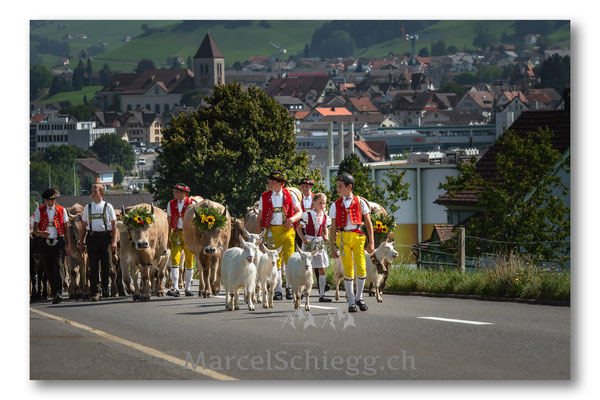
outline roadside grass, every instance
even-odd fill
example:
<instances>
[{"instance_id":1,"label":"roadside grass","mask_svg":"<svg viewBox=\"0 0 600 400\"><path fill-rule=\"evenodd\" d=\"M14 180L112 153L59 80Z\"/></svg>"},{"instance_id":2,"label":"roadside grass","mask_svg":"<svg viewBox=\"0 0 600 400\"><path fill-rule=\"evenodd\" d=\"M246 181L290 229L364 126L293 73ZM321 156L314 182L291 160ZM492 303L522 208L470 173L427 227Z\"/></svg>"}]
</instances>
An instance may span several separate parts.
<instances>
[{"instance_id":1,"label":"roadside grass","mask_svg":"<svg viewBox=\"0 0 600 400\"><path fill-rule=\"evenodd\" d=\"M396 265L391 269L384 289L389 292L412 293L419 292L423 293L467 295L478 296L483 298L498 297L540 300L569 301L571 277L569 271L553 271L540 268L523 260L517 259L499 263L493 268L477 270L473 272L462 274L456 269L437 270L431 269L411 269L404 264ZM328 268L327 273L327 281L334 289L333 268ZM343 291L343 282L339 285Z\"/></svg>"}]
</instances>

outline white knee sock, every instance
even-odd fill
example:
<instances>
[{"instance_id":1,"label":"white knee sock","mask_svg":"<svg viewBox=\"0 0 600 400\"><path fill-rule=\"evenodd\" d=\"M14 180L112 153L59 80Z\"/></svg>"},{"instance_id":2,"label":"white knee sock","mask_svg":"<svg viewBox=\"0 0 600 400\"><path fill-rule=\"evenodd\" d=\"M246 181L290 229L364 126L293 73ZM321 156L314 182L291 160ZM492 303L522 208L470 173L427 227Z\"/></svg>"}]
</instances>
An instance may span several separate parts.
<instances>
[{"instance_id":1,"label":"white knee sock","mask_svg":"<svg viewBox=\"0 0 600 400\"><path fill-rule=\"evenodd\" d=\"M362 300L362 297L365 284L366 277L363 278L357 277L357 287L356 300Z\"/></svg>"},{"instance_id":2,"label":"white knee sock","mask_svg":"<svg viewBox=\"0 0 600 400\"><path fill-rule=\"evenodd\" d=\"M277 270L279 279L278 280L277 284L275 288L275 292L283 293L282 292L282 271L283 270L279 269Z\"/></svg>"},{"instance_id":3,"label":"white knee sock","mask_svg":"<svg viewBox=\"0 0 600 400\"><path fill-rule=\"evenodd\" d=\"M346 293L348 301L348 304L351 305L355 304L354 291L353 283L353 279L350 279L344 278L344 281Z\"/></svg>"},{"instance_id":4,"label":"white knee sock","mask_svg":"<svg viewBox=\"0 0 600 400\"><path fill-rule=\"evenodd\" d=\"M325 292L326 276L324 273L323 275L319 275L319 293L320 297L323 297Z\"/></svg>"},{"instance_id":5,"label":"white knee sock","mask_svg":"<svg viewBox=\"0 0 600 400\"><path fill-rule=\"evenodd\" d=\"M189 291L190 290L191 282L193 274L193 269L187 269L186 267L185 272L185 290Z\"/></svg>"},{"instance_id":6,"label":"white knee sock","mask_svg":"<svg viewBox=\"0 0 600 400\"><path fill-rule=\"evenodd\" d=\"M179 268L174 266L171 266L171 276L173 283L173 287L174 289L178 289L179 270Z\"/></svg>"}]
</instances>

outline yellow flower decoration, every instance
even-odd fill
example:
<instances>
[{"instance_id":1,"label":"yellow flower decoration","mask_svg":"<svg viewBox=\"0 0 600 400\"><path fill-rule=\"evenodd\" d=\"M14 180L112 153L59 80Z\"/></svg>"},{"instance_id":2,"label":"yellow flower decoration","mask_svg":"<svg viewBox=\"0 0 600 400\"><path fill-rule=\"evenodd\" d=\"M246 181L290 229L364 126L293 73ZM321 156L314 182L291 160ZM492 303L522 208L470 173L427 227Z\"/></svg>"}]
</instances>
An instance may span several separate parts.
<instances>
[{"instance_id":1,"label":"yellow flower decoration","mask_svg":"<svg viewBox=\"0 0 600 400\"><path fill-rule=\"evenodd\" d=\"M142 219L138 216L140 215L136 215L136 217L134 217L134 221L137 223L139 223L141 220Z\"/></svg>"},{"instance_id":2,"label":"yellow flower decoration","mask_svg":"<svg viewBox=\"0 0 600 400\"><path fill-rule=\"evenodd\" d=\"M206 217L206 222L211 225L214 224L215 220L215 218L214 217L209 215L210 216Z\"/></svg>"},{"instance_id":3,"label":"yellow flower decoration","mask_svg":"<svg viewBox=\"0 0 600 400\"><path fill-rule=\"evenodd\" d=\"M146 219L146 223L149 224L151 224L152 221L151 220L148 216Z\"/></svg>"},{"instance_id":4,"label":"yellow flower decoration","mask_svg":"<svg viewBox=\"0 0 600 400\"><path fill-rule=\"evenodd\" d=\"M389 231L389 230L387 226L383 226L382 230L384 234L385 233L388 233Z\"/></svg>"},{"instance_id":5,"label":"yellow flower decoration","mask_svg":"<svg viewBox=\"0 0 600 400\"><path fill-rule=\"evenodd\" d=\"M376 221L375 226L378 227L383 227L383 225L381 221Z\"/></svg>"}]
</instances>

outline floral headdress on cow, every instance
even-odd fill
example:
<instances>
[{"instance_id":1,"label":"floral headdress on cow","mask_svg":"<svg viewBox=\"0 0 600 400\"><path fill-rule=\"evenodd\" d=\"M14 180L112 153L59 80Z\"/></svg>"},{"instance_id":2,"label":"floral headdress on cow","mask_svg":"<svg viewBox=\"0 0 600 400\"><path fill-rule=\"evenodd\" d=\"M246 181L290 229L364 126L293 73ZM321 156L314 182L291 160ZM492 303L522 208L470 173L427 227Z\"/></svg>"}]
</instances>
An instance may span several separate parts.
<instances>
[{"instance_id":1,"label":"floral headdress on cow","mask_svg":"<svg viewBox=\"0 0 600 400\"><path fill-rule=\"evenodd\" d=\"M198 227L201 232L208 231L217 228L224 228L226 223L228 219L226 215L222 212L214 208L203 208L195 208L194 224Z\"/></svg>"},{"instance_id":2,"label":"floral headdress on cow","mask_svg":"<svg viewBox=\"0 0 600 400\"><path fill-rule=\"evenodd\" d=\"M124 214L123 219L124 224L125 224L131 228L136 228L149 226L154 222L154 218L153 214L144 207L137 207Z\"/></svg>"},{"instance_id":3,"label":"floral headdress on cow","mask_svg":"<svg viewBox=\"0 0 600 400\"><path fill-rule=\"evenodd\" d=\"M383 240L387 240L388 236L394 229L396 224L393 215L385 215L380 213L376 213L371 215L371 220L373 224L373 231L375 238ZM366 228L363 224L363 230L366 234Z\"/></svg>"}]
</instances>

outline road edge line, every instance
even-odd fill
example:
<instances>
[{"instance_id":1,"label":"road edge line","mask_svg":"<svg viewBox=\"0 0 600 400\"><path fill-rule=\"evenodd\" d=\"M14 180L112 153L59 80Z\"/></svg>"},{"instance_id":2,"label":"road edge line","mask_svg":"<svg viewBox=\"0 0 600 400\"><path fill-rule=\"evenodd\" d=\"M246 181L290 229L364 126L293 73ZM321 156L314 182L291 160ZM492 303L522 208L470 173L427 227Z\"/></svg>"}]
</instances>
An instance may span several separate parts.
<instances>
[{"instance_id":1,"label":"road edge line","mask_svg":"<svg viewBox=\"0 0 600 400\"><path fill-rule=\"evenodd\" d=\"M44 312L30 307L30 311L38 314L95 334L99 336L117 343L134 349L144 353L174 364L216 380L238 380L238 379L215 371L210 369L206 369L199 366L192 368L186 368L187 362L183 360L147 346L142 345L113 335L108 333L65 318Z\"/></svg>"}]
</instances>

